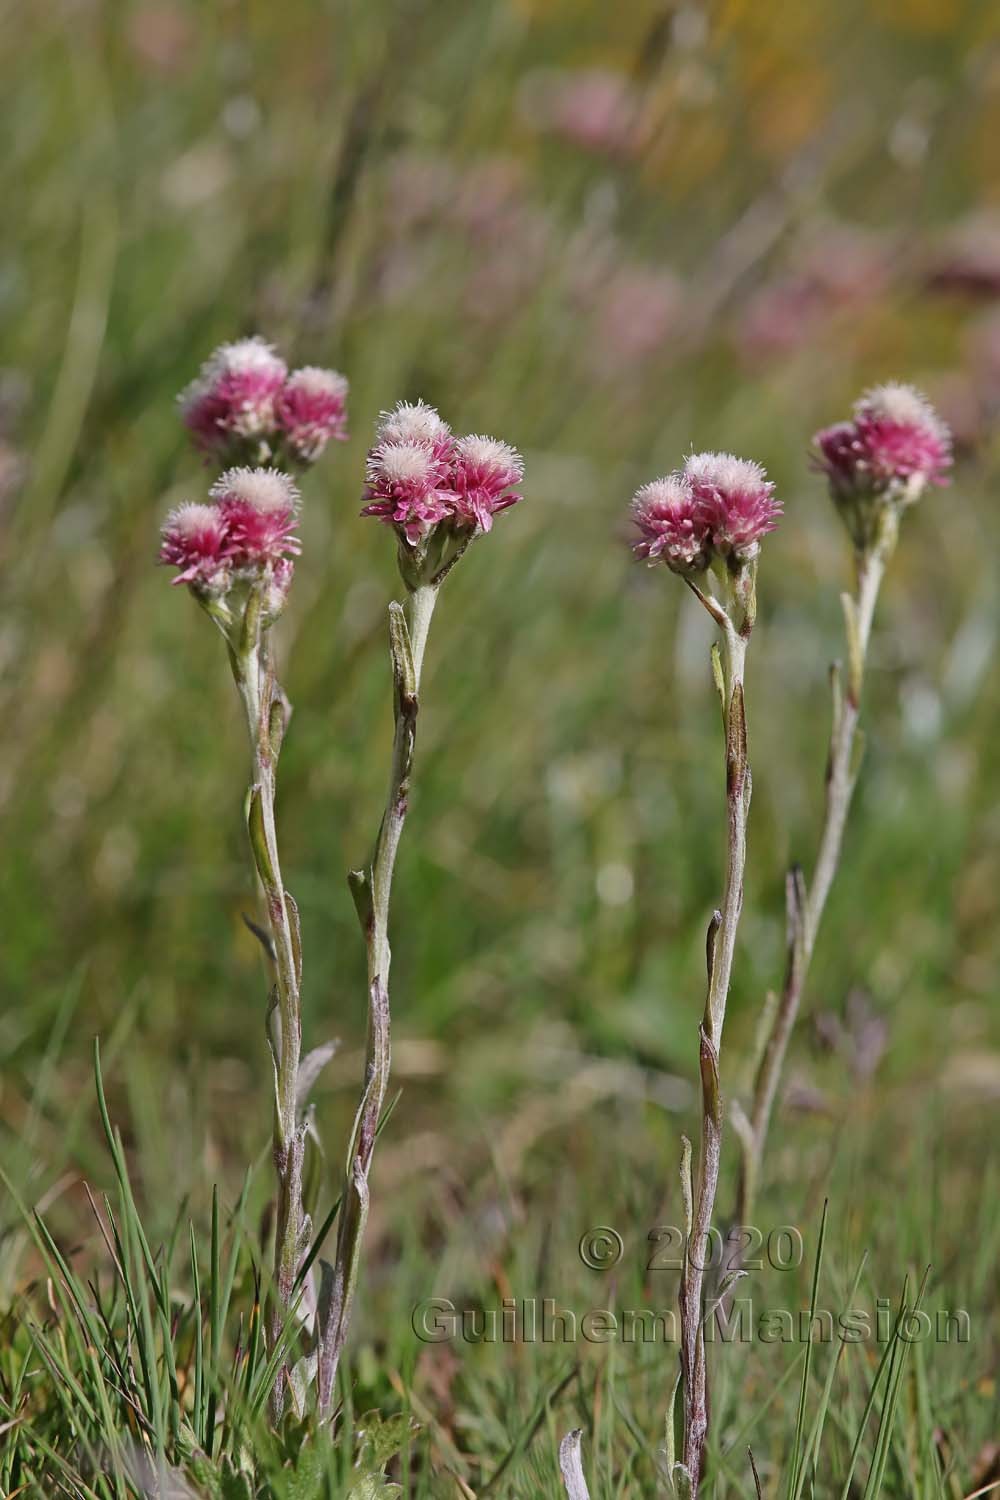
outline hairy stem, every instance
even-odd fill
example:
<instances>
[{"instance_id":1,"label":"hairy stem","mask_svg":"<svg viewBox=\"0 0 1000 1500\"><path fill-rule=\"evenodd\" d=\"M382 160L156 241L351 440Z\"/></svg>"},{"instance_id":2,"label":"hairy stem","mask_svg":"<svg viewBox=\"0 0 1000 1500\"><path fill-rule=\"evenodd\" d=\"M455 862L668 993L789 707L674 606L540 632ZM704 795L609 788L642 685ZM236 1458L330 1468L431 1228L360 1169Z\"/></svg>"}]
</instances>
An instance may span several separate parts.
<instances>
[{"instance_id":1,"label":"hairy stem","mask_svg":"<svg viewBox=\"0 0 1000 1500\"><path fill-rule=\"evenodd\" d=\"M392 882L399 843L408 808L422 663L437 594L435 585L418 586L409 596L409 619L399 604L390 605L389 628L394 684L394 735L387 800L369 869L350 872L350 883L366 943L369 1008L366 1078L350 1141L333 1266L323 1266L318 1373L320 1411L330 1411L340 1357L346 1340L358 1276L369 1201L368 1179L378 1124L385 1099L390 1069L390 1021L388 982L391 954L388 931Z\"/></svg>"},{"instance_id":2,"label":"hairy stem","mask_svg":"<svg viewBox=\"0 0 1000 1500\"><path fill-rule=\"evenodd\" d=\"M827 766L825 811L817 858L811 882L807 886L797 869L788 876L787 965L782 991L769 1026L756 1074L749 1122L743 1132L743 1148L737 1204L737 1223L746 1224L751 1216L775 1098L789 1042L799 1008L824 910L840 862L845 828L857 777L858 727L862 689L874 613L886 565L895 539L891 531L869 548L856 553L856 586L854 594L843 597L848 643L847 691L842 691L838 668L832 669L833 713Z\"/></svg>"},{"instance_id":3,"label":"hairy stem","mask_svg":"<svg viewBox=\"0 0 1000 1500\"><path fill-rule=\"evenodd\" d=\"M752 785L747 749L743 678L750 619L739 632L727 617L722 624L721 666L726 754L727 853L723 900L710 925L708 937L708 984L704 1019L700 1029L699 1052L702 1093L701 1135L688 1241L679 1295L684 1402L683 1419L683 1463L689 1477L692 1496L696 1495L701 1475L709 1418L703 1311L705 1270L708 1257L709 1232L714 1214L721 1155L722 1115L719 1073L719 1055L743 895L747 821Z\"/></svg>"},{"instance_id":4,"label":"hairy stem","mask_svg":"<svg viewBox=\"0 0 1000 1500\"><path fill-rule=\"evenodd\" d=\"M268 1015L268 1031L275 1071L275 1101L273 1151L278 1187L274 1270L277 1298L272 1320L272 1338L277 1341L290 1309L297 1272L309 1233L301 1197L304 1136L298 1118L297 1090L301 1044L301 958L297 907L283 884L278 851L275 816L276 770L287 717L287 704L277 684L272 663L268 627L262 622L260 593L254 591L248 601L239 643L230 650L234 675L245 709L251 746L251 781L248 797L248 829L255 865L265 895L275 979ZM276 1415L281 1413L285 1376L283 1368L277 1374L272 1401Z\"/></svg>"}]
</instances>

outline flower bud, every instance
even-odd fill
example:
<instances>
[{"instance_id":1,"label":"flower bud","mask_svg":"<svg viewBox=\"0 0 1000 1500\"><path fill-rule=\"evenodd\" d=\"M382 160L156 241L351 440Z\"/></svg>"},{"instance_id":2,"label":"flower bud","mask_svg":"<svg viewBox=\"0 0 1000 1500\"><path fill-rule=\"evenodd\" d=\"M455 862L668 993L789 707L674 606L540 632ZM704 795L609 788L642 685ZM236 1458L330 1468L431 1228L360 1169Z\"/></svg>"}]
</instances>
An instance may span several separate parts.
<instances>
[{"instance_id":1,"label":"flower bud","mask_svg":"<svg viewBox=\"0 0 1000 1500\"><path fill-rule=\"evenodd\" d=\"M266 624L272 624L283 612L294 576L294 562L290 559L282 557L270 565L266 573L264 589L263 609Z\"/></svg>"}]
</instances>

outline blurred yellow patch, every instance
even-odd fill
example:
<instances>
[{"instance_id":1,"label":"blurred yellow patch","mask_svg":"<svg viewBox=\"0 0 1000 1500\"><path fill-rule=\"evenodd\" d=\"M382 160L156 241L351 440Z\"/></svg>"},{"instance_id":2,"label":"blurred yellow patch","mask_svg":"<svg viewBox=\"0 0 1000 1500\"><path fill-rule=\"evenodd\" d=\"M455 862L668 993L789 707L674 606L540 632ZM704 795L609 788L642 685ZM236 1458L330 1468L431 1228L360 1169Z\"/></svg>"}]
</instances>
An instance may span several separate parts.
<instances>
[{"instance_id":1,"label":"blurred yellow patch","mask_svg":"<svg viewBox=\"0 0 1000 1500\"><path fill-rule=\"evenodd\" d=\"M829 79L818 67L807 68L799 64L794 70L786 67L772 78L765 89L748 104L749 124L754 142L769 156L781 158L804 144L821 124L828 111Z\"/></svg>"},{"instance_id":2,"label":"blurred yellow patch","mask_svg":"<svg viewBox=\"0 0 1000 1500\"><path fill-rule=\"evenodd\" d=\"M993 92L969 124L970 152L975 179L980 185L981 203L984 208L992 204L1000 203L1000 94Z\"/></svg>"},{"instance_id":3,"label":"blurred yellow patch","mask_svg":"<svg viewBox=\"0 0 1000 1500\"><path fill-rule=\"evenodd\" d=\"M878 17L899 30L916 32L924 34L937 34L951 30L970 10L964 0L878 0L873 9Z\"/></svg>"}]
</instances>

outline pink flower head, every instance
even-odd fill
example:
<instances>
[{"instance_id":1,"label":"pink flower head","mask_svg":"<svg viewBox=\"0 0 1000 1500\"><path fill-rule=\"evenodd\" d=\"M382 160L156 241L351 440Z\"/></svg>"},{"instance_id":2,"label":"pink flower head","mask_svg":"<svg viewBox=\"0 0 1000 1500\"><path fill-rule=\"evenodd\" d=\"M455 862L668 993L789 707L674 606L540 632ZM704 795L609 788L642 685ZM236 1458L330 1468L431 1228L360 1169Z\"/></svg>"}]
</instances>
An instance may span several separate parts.
<instances>
[{"instance_id":1,"label":"pink flower head","mask_svg":"<svg viewBox=\"0 0 1000 1500\"><path fill-rule=\"evenodd\" d=\"M313 463L319 456L330 439L343 440L347 438L346 415L347 379L336 371L307 366L292 372L278 393L275 402L275 417L278 426L295 456L305 463Z\"/></svg>"},{"instance_id":2,"label":"pink flower head","mask_svg":"<svg viewBox=\"0 0 1000 1500\"><path fill-rule=\"evenodd\" d=\"M414 403L400 401L391 412L382 412L376 429L377 443L417 443L427 445L438 460L450 458L453 445L451 429L435 409L422 401Z\"/></svg>"},{"instance_id":3,"label":"pink flower head","mask_svg":"<svg viewBox=\"0 0 1000 1500\"><path fill-rule=\"evenodd\" d=\"M225 590L230 578L230 554L228 529L225 519L216 506L194 503L184 503L169 513L162 528L159 559L161 563L177 567L180 571L172 581L176 584L186 583L199 585L218 590Z\"/></svg>"},{"instance_id":4,"label":"pink flower head","mask_svg":"<svg viewBox=\"0 0 1000 1500\"><path fill-rule=\"evenodd\" d=\"M635 555L652 563L661 560L678 573L690 573L703 570L707 565L710 539L695 502L690 482L684 475L675 473L645 484L636 492L631 505L632 519L640 534L633 544Z\"/></svg>"},{"instance_id":5,"label":"pink flower head","mask_svg":"<svg viewBox=\"0 0 1000 1500\"><path fill-rule=\"evenodd\" d=\"M471 435L456 440L435 409L422 402L400 403L390 412L382 412L377 428L376 443L368 455L363 515L376 516L397 529L413 547L419 546L439 523L448 522L451 534L476 534L490 531L494 515L514 504L521 497L511 489L524 476L521 456L509 445L491 437Z\"/></svg>"},{"instance_id":6,"label":"pink flower head","mask_svg":"<svg viewBox=\"0 0 1000 1500\"><path fill-rule=\"evenodd\" d=\"M685 464L684 475L690 485L696 514L713 547L721 554L741 561L755 556L762 537L775 529L784 507L774 497L774 484L768 481L763 466L727 453L706 452L690 456Z\"/></svg>"},{"instance_id":7,"label":"pink flower head","mask_svg":"<svg viewBox=\"0 0 1000 1500\"><path fill-rule=\"evenodd\" d=\"M451 498L455 520L463 527L471 526L483 532L491 531L494 515L516 503L522 497L511 488L522 480L524 471L523 461L515 449L498 439L481 435L469 435L456 440L450 482L453 493Z\"/></svg>"},{"instance_id":8,"label":"pink flower head","mask_svg":"<svg viewBox=\"0 0 1000 1500\"><path fill-rule=\"evenodd\" d=\"M182 418L198 446L207 452L224 450L236 439L260 437L274 426L275 400L286 379L287 367L271 346L258 336L221 345L203 365L198 376L179 396Z\"/></svg>"},{"instance_id":9,"label":"pink flower head","mask_svg":"<svg viewBox=\"0 0 1000 1500\"><path fill-rule=\"evenodd\" d=\"M450 496L447 491L447 460L438 455L432 442L416 438L406 439L389 438L378 443L369 453L366 470L365 504L361 515L375 516L401 529L410 543L416 545L432 527L451 513Z\"/></svg>"},{"instance_id":10,"label":"pink flower head","mask_svg":"<svg viewBox=\"0 0 1000 1500\"><path fill-rule=\"evenodd\" d=\"M901 490L914 498L927 483L939 485L947 482L946 471L952 464L951 433L924 395L910 385L889 383L867 390L855 404L853 421L836 424L817 433L818 465L827 475L836 498L847 501L884 494L891 489Z\"/></svg>"},{"instance_id":11,"label":"pink flower head","mask_svg":"<svg viewBox=\"0 0 1000 1500\"><path fill-rule=\"evenodd\" d=\"M293 534L298 512L298 490L289 475L273 468L251 468L239 467L228 470L216 481L210 492L228 532L230 551L234 564L240 567L251 567L268 562L275 563L289 555L298 555L301 549L298 540Z\"/></svg>"}]
</instances>

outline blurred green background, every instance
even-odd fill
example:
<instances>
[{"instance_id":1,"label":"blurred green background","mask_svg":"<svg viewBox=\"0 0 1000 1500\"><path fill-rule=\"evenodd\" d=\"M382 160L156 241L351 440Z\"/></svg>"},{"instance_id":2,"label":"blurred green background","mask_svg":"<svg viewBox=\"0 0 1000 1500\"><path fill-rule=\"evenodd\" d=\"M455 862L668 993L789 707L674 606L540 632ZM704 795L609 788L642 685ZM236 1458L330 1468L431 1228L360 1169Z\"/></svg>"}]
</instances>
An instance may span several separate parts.
<instances>
[{"instance_id":1,"label":"blurred green background","mask_svg":"<svg viewBox=\"0 0 1000 1500\"><path fill-rule=\"evenodd\" d=\"M219 341L259 331L292 361L335 365L351 378L351 441L329 452L307 479L302 560L280 638L281 675L296 710L282 762L279 815L286 878L303 912L306 1045L337 1035L344 1045L318 1092L318 1123L335 1164L357 1091L364 1029L363 954L343 874L371 845L384 792L390 725L385 603L398 591L391 537L358 514L364 453L378 412L401 398L430 400L457 429L495 432L526 455L525 498L450 578L430 638L411 813L398 869L393 927L396 1079L405 1092L376 1161L371 1244L389 1266L405 1237L497 1210L508 1230L542 1204L573 1244L588 1221L654 1223L674 1193L677 1135L690 1110L706 919L721 884L723 771L705 620L678 580L630 561L625 510L634 487L700 446L730 449L765 462L787 509L764 553L747 688L754 780L749 877L723 1071L735 1093L764 993L782 971L784 866L814 854L828 723L827 663L842 650L838 594L851 578L848 545L808 459L808 438L874 380L915 380L937 401L957 432L955 483L909 514L880 610L867 689L867 752L841 872L819 946L767 1174L778 1222L799 1222L847 1131L850 1163L878 1145L879 1182L922 1183L934 1162L973 1212L1000 1099L997 963L997 412L1000 407L1000 30L995 6L976 0L797 0L784 6L544 0L9 4L2 34L6 218L0 254L0 985L0 1118L6 1158L67 1231L82 1221L80 1175L106 1176L91 1109L90 1036L103 1036L108 1084L153 1215L168 1223L187 1191L202 1212L212 1179L232 1185L269 1136L264 972L240 915L255 903L241 813L248 751L221 647L198 608L154 565L161 514L211 481L183 440L173 397ZM888 1046L870 1077L881 1022Z\"/></svg>"}]
</instances>

